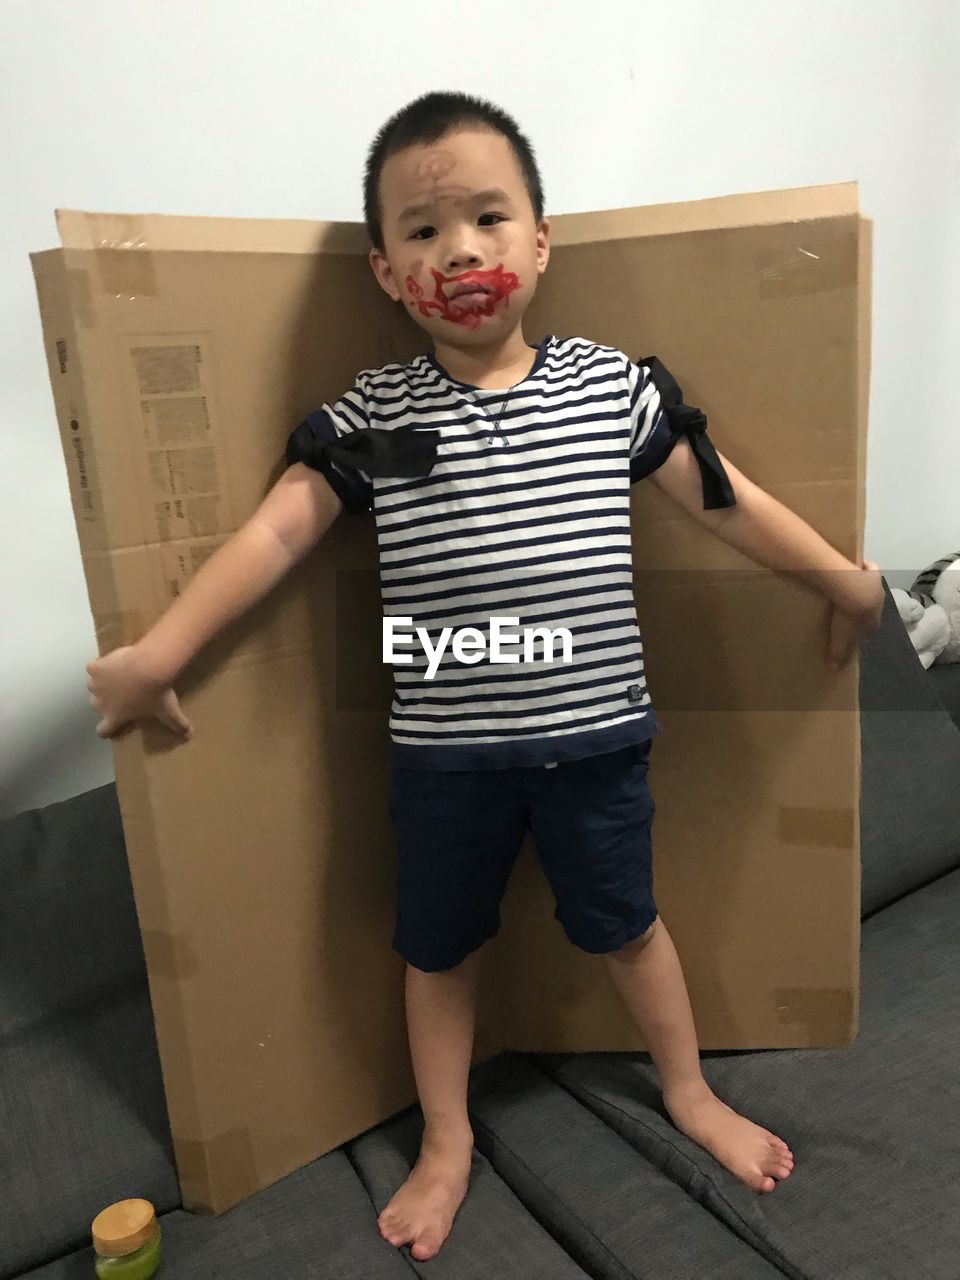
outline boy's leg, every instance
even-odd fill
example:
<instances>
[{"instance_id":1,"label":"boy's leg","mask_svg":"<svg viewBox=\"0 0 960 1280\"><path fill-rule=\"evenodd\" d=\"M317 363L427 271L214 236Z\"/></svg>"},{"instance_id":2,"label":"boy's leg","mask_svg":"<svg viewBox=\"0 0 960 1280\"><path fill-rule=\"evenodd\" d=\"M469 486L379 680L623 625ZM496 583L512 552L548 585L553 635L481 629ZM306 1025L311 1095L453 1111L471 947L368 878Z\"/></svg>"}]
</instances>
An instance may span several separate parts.
<instances>
[{"instance_id":1,"label":"boy's leg","mask_svg":"<svg viewBox=\"0 0 960 1280\"><path fill-rule=\"evenodd\" d=\"M653 894L651 831L655 807L647 782L651 744L645 743L562 765L539 778L531 793L531 818L539 854L557 899L557 914L571 942L587 952L604 955L615 986L642 1035L657 1069L667 1109L677 1127L705 1147L740 1179L760 1192L774 1190L776 1178L788 1176L793 1166L792 1152L780 1138L734 1112L714 1096L702 1074L692 1012L677 952L656 910Z\"/></svg>"},{"instance_id":2,"label":"boy's leg","mask_svg":"<svg viewBox=\"0 0 960 1280\"><path fill-rule=\"evenodd\" d=\"M410 1243L413 1256L422 1261L435 1255L446 1238L468 1187L474 1138L467 1110L467 1091L474 1036L477 982L481 951L477 949L453 969L426 973L408 964L406 970L406 1002L409 1042L420 1104L425 1120L419 1159L409 1177L380 1214L377 1225L385 1239L397 1246Z\"/></svg>"},{"instance_id":3,"label":"boy's leg","mask_svg":"<svg viewBox=\"0 0 960 1280\"><path fill-rule=\"evenodd\" d=\"M774 1191L777 1180L790 1175L794 1163L791 1149L779 1137L732 1110L713 1093L702 1074L695 1025L679 958L665 925L659 917L645 934L604 957L612 982L642 1035L658 1073L666 1109L677 1127L702 1146L746 1184L761 1192Z\"/></svg>"},{"instance_id":4,"label":"boy's leg","mask_svg":"<svg viewBox=\"0 0 960 1280\"><path fill-rule=\"evenodd\" d=\"M411 1054L424 1123L421 1152L413 1171L379 1216L378 1225L384 1238L397 1246L409 1243L417 1260L429 1259L440 1250L467 1190L474 1139L467 1112L467 1088L473 1045L480 948L500 928L499 906L526 831L522 794L510 769L442 772L394 769L391 806L397 845L397 917L393 946L407 962L405 980L408 1029Z\"/></svg>"},{"instance_id":5,"label":"boy's leg","mask_svg":"<svg viewBox=\"0 0 960 1280\"><path fill-rule=\"evenodd\" d=\"M407 963L405 980L408 1035L419 1100L424 1118L424 1138L463 1137L472 1135L467 1108L467 1091L475 1028L476 1001L481 949L476 949L454 968L428 974Z\"/></svg>"}]
</instances>

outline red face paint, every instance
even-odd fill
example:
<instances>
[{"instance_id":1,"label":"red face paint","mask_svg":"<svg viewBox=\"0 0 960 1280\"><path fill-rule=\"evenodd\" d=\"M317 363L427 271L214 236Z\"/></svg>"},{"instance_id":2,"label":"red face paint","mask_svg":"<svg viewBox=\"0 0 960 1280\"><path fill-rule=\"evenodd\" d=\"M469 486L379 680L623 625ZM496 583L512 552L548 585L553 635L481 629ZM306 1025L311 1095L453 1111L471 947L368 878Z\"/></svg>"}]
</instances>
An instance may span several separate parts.
<instances>
[{"instance_id":1,"label":"red face paint","mask_svg":"<svg viewBox=\"0 0 960 1280\"><path fill-rule=\"evenodd\" d=\"M444 319L474 329L478 327L484 318L490 316L498 302L507 298L520 285L517 273L504 271L502 262L493 271L470 270L454 277L447 277L435 269L430 268L436 284L433 298L426 298L423 290L411 274L407 276L406 285L411 294L417 299L417 306L423 316L428 316L435 311ZM475 294L470 296L470 301L458 305L458 300L444 292L444 286L454 286L468 283L484 286L485 291L482 301Z\"/></svg>"}]
</instances>

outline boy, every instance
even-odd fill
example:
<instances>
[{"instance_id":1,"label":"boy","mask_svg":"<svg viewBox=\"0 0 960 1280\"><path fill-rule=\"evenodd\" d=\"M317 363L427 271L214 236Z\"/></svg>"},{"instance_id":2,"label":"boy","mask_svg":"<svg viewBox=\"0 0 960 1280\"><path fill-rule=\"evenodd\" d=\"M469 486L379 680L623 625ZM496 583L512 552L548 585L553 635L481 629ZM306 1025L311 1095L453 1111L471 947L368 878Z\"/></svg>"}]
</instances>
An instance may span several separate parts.
<instances>
[{"instance_id":1,"label":"boy","mask_svg":"<svg viewBox=\"0 0 960 1280\"><path fill-rule=\"evenodd\" d=\"M377 1220L383 1238L425 1260L439 1252L467 1190L474 1141L466 1104L480 947L499 927L498 905L528 824L557 899L557 916L574 945L604 956L611 978L645 1038L673 1122L749 1186L767 1193L792 1172L793 1156L785 1141L734 1112L713 1094L701 1073L695 1029L679 961L652 895L648 761L657 723L646 689L632 587L628 485L647 474L697 520L766 567L799 570L833 605L828 663L838 669L879 622L883 593L876 565L853 566L805 524L716 454L671 392L669 374L583 338L525 341L520 323L550 254L541 183L531 148L510 117L482 99L439 92L414 101L386 123L370 150L365 178L365 212L376 280L433 339L433 354L363 372L342 399L310 415L289 438L286 471L249 522L207 562L180 598L143 639L89 664L91 702L103 714L97 733L110 736L138 717L154 715L187 738L192 732L171 683L206 640L269 590L317 542L341 510L376 508L384 611L427 627L481 625L494 617L567 626L575 638L573 661L502 665L444 658L434 680L423 679L424 662L398 663L390 721L391 817L396 827L398 910L394 946L405 957L408 1034L425 1128L418 1163Z\"/></svg>"}]
</instances>

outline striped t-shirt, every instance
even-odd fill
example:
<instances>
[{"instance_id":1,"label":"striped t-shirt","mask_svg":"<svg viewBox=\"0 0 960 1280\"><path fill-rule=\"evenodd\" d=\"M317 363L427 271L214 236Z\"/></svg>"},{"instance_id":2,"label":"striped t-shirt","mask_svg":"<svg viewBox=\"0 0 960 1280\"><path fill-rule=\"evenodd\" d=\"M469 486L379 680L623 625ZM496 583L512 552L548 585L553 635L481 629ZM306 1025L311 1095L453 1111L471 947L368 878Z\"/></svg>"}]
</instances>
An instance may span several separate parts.
<instances>
[{"instance_id":1,"label":"striped t-shirt","mask_svg":"<svg viewBox=\"0 0 960 1280\"><path fill-rule=\"evenodd\" d=\"M651 738L659 728L647 689L642 642L634 603L629 486L661 465L676 441L650 373L619 350L580 337L560 338L545 336L528 376L510 389L479 389L451 377L433 354L360 372L348 393L308 415L286 457L320 468L349 512L375 512L384 615L412 620L403 627L411 639L395 649L413 660L393 662L394 694L389 721L391 763L395 766L439 770L535 766L587 757ZM304 439L321 445L370 427L391 431L399 427L436 432L436 459L430 473L412 478L371 474L301 447ZM542 639L533 639L525 662L524 628L568 629L572 643L569 663L557 636L549 662ZM451 628L449 641L433 677L416 627L423 627L435 648L442 628ZM491 662L491 618L517 620L500 623L502 654L517 655L520 662ZM474 661L459 661L452 646L455 633L469 626L482 633L458 652Z\"/></svg>"}]
</instances>

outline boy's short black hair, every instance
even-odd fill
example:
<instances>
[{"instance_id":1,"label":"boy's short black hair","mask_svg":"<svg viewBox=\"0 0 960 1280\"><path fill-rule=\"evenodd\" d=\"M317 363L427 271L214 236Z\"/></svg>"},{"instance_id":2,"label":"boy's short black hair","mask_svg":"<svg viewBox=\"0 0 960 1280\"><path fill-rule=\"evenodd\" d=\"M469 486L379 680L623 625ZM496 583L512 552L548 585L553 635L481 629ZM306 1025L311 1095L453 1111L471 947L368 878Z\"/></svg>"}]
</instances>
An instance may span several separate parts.
<instances>
[{"instance_id":1,"label":"boy's short black hair","mask_svg":"<svg viewBox=\"0 0 960 1280\"><path fill-rule=\"evenodd\" d=\"M379 183L384 163L388 157L410 146L436 142L455 129L480 125L499 133L507 139L517 158L538 224L543 219L544 201L542 181L531 144L508 113L486 100L460 92L435 91L419 97L394 114L380 129L369 150L364 173L364 217L372 245L382 253L384 249Z\"/></svg>"}]
</instances>

